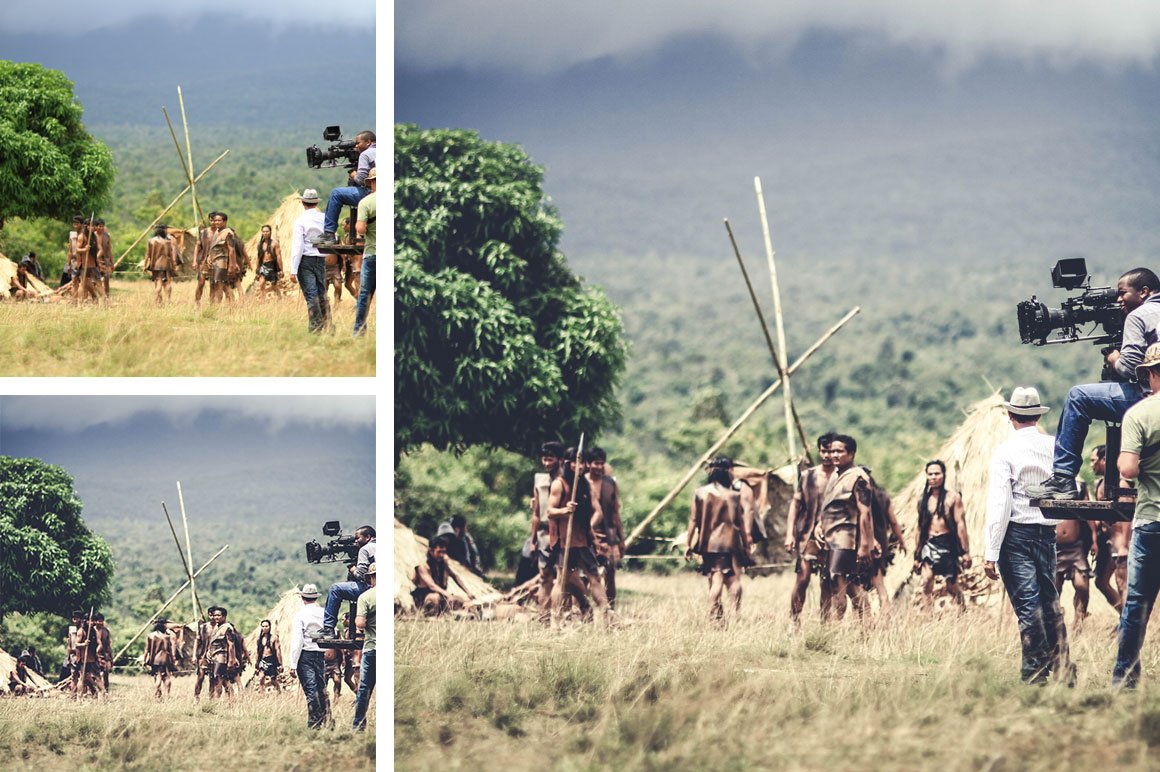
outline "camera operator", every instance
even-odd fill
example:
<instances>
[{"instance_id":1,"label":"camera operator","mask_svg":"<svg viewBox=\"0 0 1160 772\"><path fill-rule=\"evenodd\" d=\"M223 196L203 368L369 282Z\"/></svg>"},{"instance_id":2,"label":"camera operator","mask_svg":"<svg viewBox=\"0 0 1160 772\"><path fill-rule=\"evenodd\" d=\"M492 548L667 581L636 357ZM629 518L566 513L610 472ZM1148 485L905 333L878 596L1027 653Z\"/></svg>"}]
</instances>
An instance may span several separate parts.
<instances>
[{"instance_id":1,"label":"camera operator","mask_svg":"<svg viewBox=\"0 0 1160 772\"><path fill-rule=\"evenodd\" d=\"M342 206L355 206L366 196L372 192L366 181L368 173L375 167L377 150L375 134L368 130L355 135L355 148L359 153L357 168L349 173L350 187L334 188L330 193L325 211L324 232L313 242L317 245L335 244L339 217Z\"/></svg>"},{"instance_id":2,"label":"camera operator","mask_svg":"<svg viewBox=\"0 0 1160 772\"><path fill-rule=\"evenodd\" d=\"M1053 474L1042 484L1027 486L1028 497L1052 500L1077 500L1080 496L1075 480L1083 461L1082 452L1089 425L1094 420L1120 422L1126 410L1144 397L1143 385L1137 382L1135 369L1142 361L1146 348L1157 341L1160 324L1160 281L1154 272L1146 268L1135 268L1123 274L1117 283L1117 300L1122 311L1126 315L1121 348L1107 353L1105 360L1120 380L1078 385L1070 390L1058 423L1054 448Z\"/></svg>"},{"instance_id":3,"label":"camera operator","mask_svg":"<svg viewBox=\"0 0 1160 772\"><path fill-rule=\"evenodd\" d=\"M335 583L329 589L325 606L321 638L334 638L340 604L344 600L353 601L358 599L359 595L371 587L367 577L367 568L375 562L377 545L375 530L371 525L365 525L354 531L355 543L359 548L356 564L348 568L350 581Z\"/></svg>"}]
</instances>

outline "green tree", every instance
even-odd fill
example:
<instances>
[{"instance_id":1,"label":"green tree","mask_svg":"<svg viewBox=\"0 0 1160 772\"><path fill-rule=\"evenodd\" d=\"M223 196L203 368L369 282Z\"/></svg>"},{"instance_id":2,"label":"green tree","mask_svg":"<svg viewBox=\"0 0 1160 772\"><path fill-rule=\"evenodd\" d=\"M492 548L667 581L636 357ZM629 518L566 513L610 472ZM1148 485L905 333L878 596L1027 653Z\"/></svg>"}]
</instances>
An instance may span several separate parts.
<instances>
[{"instance_id":1,"label":"green tree","mask_svg":"<svg viewBox=\"0 0 1160 772\"><path fill-rule=\"evenodd\" d=\"M563 226L542 190L542 173L517 146L482 141L475 132L463 130L421 130L412 124L395 126L395 314L396 446L400 453L425 442L457 450L476 444L526 451L548 436L574 441L580 432L593 433L620 421L620 408L613 394L625 365L627 346L619 315L601 290L585 286L570 270L556 246Z\"/></svg>"},{"instance_id":2,"label":"green tree","mask_svg":"<svg viewBox=\"0 0 1160 772\"><path fill-rule=\"evenodd\" d=\"M114 172L112 154L106 146L89 135L81 122L82 108L73 96L73 83L62 73L37 64L0 61L0 229L6 218L52 217L65 220L75 213L99 210L107 203Z\"/></svg>"},{"instance_id":3,"label":"green tree","mask_svg":"<svg viewBox=\"0 0 1160 772\"><path fill-rule=\"evenodd\" d=\"M61 468L37 460L0 456L0 620L9 612L47 612L66 616L75 607L87 608L107 601L114 567L111 551L105 541L91 532L81 517L82 503L73 490L73 479Z\"/></svg>"}]
</instances>

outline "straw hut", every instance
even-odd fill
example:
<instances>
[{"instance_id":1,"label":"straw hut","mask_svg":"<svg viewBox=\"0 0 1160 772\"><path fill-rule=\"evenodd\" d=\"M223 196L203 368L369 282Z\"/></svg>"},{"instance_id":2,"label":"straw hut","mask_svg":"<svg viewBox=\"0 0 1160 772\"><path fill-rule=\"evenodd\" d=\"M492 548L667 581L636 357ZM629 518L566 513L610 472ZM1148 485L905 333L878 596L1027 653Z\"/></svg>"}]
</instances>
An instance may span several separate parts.
<instances>
[{"instance_id":1,"label":"straw hut","mask_svg":"<svg viewBox=\"0 0 1160 772\"><path fill-rule=\"evenodd\" d=\"M778 565L788 562L789 558L783 547L787 512L793 497L793 488L796 469L793 465L786 465L780 468L765 470L758 485L754 488L756 504L754 541L757 541L753 556L755 562L768 566Z\"/></svg>"},{"instance_id":2,"label":"straw hut","mask_svg":"<svg viewBox=\"0 0 1160 772\"><path fill-rule=\"evenodd\" d=\"M0 291L4 295L3 299L8 299L10 283L13 277L17 275L18 264L0 253ZM37 298L50 298L53 294L53 290L45 283L31 274L27 274L25 285Z\"/></svg>"},{"instance_id":3,"label":"straw hut","mask_svg":"<svg viewBox=\"0 0 1160 772\"><path fill-rule=\"evenodd\" d=\"M1011 428L1001 394L995 393L968 408L964 422L930 458L940 459L947 465L947 487L961 493L965 510L964 516L968 532L973 562L972 567L961 576L960 582L968 598L979 603L998 598L1001 591L999 583L988 580L982 572L987 487L991 459L996 449L1010 436ZM908 550L912 550L917 529L917 506L925 486L925 469L920 469L913 480L893 499L895 512L905 537ZM893 596L903 591L916 576L912 573L913 555L897 557L887 571L886 586Z\"/></svg>"},{"instance_id":4,"label":"straw hut","mask_svg":"<svg viewBox=\"0 0 1160 772\"><path fill-rule=\"evenodd\" d=\"M411 593L415 588L415 568L427 559L428 539L418 536L405 525L396 519L394 523L394 603L396 610L414 611L415 606ZM475 597L477 601L499 600L501 593L454 559L448 557L449 564L460 580ZM454 595L463 596L458 586L453 582L449 582L448 591Z\"/></svg>"},{"instance_id":5,"label":"straw hut","mask_svg":"<svg viewBox=\"0 0 1160 772\"><path fill-rule=\"evenodd\" d=\"M0 648L0 694L9 695L9 674L14 672L16 668L16 658L4 650ZM51 689L52 685L48 680L29 669L27 679L31 684L41 690Z\"/></svg>"}]
</instances>

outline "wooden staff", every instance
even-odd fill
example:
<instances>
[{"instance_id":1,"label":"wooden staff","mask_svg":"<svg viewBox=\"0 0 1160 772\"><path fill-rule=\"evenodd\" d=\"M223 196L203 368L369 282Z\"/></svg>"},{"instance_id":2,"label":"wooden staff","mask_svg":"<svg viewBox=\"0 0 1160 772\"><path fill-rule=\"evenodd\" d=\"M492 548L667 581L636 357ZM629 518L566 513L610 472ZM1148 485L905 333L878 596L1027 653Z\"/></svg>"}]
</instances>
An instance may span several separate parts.
<instances>
[{"instance_id":1,"label":"wooden staff","mask_svg":"<svg viewBox=\"0 0 1160 772\"><path fill-rule=\"evenodd\" d=\"M186 560L186 556L182 551L180 543L178 538L171 518L168 511L164 500L161 504L176 545L178 550L179 556L183 565L184 572L187 577L191 576L191 572L189 564Z\"/></svg>"},{"instance_id":2,"label":"wooden staff","mask_svg":"<svg viewBox=\"0 0 1160 772\"><path fill-rule=\"evenodd\" d=\"M162 106L162 110L164 115L181 164L187 180L192 181L192 174L191 167L187 165L185 157L183 155L171 121L168 115L166 108ZM196 217L200 222L205 220L204 213L198 204L195 204L196 208Z\"/></svg>"},{"instance_id":3,"label":"wooden staff","mask_svg":"<svg viewBox=\"0 0 1160 772\"><path fill-rule=\"evenodd\" d=\"M797 458L792 426L792 397L789 373L787 369L786 345L779 287L777 279L774 254L764 201L760 178L756 176L754 179L771 281L776 327L778 338L778 365L780 377L784 382L784 398L785 418L787 426L787 442L791 459ZM795 474L794 486L796 491L797 479Z\"/></svg>"},{"instance_id":4,"label":"wooden staff","mask_svg":"<svg viewBox=\"0 0 1160 772\"><path fill-rule=\"evenodd\" d=\"M164 604L156 611L150 619L129 641L123 648L113 659L115 661L121 657L129 647L159 616L191 583L191 579L187 579L185 583L166 600ZM204 570L208 566L230 547L227 544L211 557L203 566L193 573L193 577L200 575Z\"/></svg>"},{"instance_id":5,"label":"wooden staff","mask_svg":"<svg viewBox=\"0 0 1160 772\"><path fill-rule=\"evenodd\" d=\"M767 324L765 320L738 246L728 219L724 218L725 227L744 279L775 367L780 373L782 365L776 348L770 336ZM812 456L810 452L810 443L806 436L795 407L791 401L790 408L799 437L801 439L806 460L812 465Z\"/></svg>"},{"instance_id":6,"label":"wooden staff","mask_svg":"<svg viewBox=\"0 0 1160 772\"><path fill-rule=\"evenodd\" d=\"M178 481L177 486L179 497L180 508L183 520L183 525L188 553L188 566L193 565L191 541L189 535L187 518L180 481ZM191 575L190 582L190 586L193 605L193 610L197 619L204 621L205 617L200 606L196 592L195 584Z\"/></svg>"},{"instance_id":7,"label":"wooden staff","mask_svg":"<svg viewBox=\"0 0 1160 772\"><path fill-rule=\"evenodd\" d=\"M570 552L570 544L574 519L574 510L569 513L566 531L565 547L563 553L563 567L557 585L555 594L561 599L568 572L568 563ZM576 456L574 476L570 499L570 504L576 503L584 438L583 432L580 438Z\"/></svg>"},{"instance_id":8,"label":"wooden staff","mask_svg":"<svg viewBox=\"0 0 1160 772\"><path fill-rule=\"evenodd\" d=\"M703 454L681 480L641 522L625 540L626 550L643 532L648 525L680 492L700 470L703 464L719 450L781 385L783 381L780 377L759 396L712 447ZM860 312L860 307L855 307L850 311L799 357L792 366L788 368L787 373L793 373L819 348L855 315Z\"/></svg>"},{"instance_id":9,"label":"wooden staff","mask_svg":"<svg viewBox=\"0 0 1160 772\"><path fill-rule=\"evenodd\" d=\"M188 128L182 92L180 85L177 88L188 157L188 169L194 169ZM202 222L198 219L198 215L200 208L198 204L194 182L191 180L190 188L193 205L193 213L195 220L195 225L197 232L197 243L200 244L202 233Z\"/></svg>"},{"instance_id":10,"label":"wooden staff","mask_svg":"<svg viewBox=\"0 0 1160 772\"><path fill-rule=\"evenodd\" d=\"M118 259L114 265L118 265L143 238L150 233L156 224L192 189L192 185L187 185L154 220ZM228 148L210 164L195 178L194 182L199 181L230 152Z\"/></svg>"},{"instance_id":11,"label":"wooden staff","mask_svg":"<svg viewBox=\"0 0 1160 772\"><path fill-rule=\"evenodd\" d=\"M77 683L81 694L83 695L85 683L87 678L87 665L89 645L89 638L92 633L92 618L94 613L95 607L91 605L87 624L85 630L85 640L82 657L82 665L80 678Z\"/></svg>"}]
</instances>

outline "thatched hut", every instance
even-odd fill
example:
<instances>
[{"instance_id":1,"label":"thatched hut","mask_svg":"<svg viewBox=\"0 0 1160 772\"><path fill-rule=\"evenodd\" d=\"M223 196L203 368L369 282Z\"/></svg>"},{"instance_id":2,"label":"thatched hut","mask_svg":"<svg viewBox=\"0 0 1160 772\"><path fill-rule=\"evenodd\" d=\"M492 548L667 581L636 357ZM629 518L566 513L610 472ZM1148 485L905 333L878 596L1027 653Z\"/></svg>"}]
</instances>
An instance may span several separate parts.
<instances>
[{"instance_id":1,"label":"thatched hut","mask_svg":"<svg viewBox=\"0 0 1160 772\"><path fill-rule=\"evenodd\" d=\"M3 294L3 300L9 299L9 289L11 280L17 273L18 267L17 263L0 253L0 290ZM47 298L52 297L53 291L48 285L31 274L27 274L25 285L36 298Z\"/></svg>"},{"instance_id":2,"label":"thatched hut","mask_svg":"<svg viewBox=\"0 0 1160 772\"><path fill-rule=\"evenodd\" d=\"M930 458L942 460L947 466L947 488L960 492L963 499L973 565L960 579L966 593L976 601L983 602L990 597L998 598L1000 589L998 583L987 580L982 571L987 490L990 464L994 451L1011 435L1011 426L1004 408L1004 398L997 392L975 403L967 410L965 421ZM917 507L925 485L925 469L920 468L912 481L893 499L896 514L907 542L908 552L912 551L917 530ZM913 555L897 557L887 572L886 583L891 594L896 594L912 580Z\"/></svg>"},{"instance_id":3,"label":"thatched hut","mask_svg":"<svg viewBox=\"0 0 1160 772\"><path fill-rule=\"evenodd\" d=\"M9 675L16 670L16 657L0 648L0 694L9 695ZM39 690L46 690L51 688L53 684L43 677L28 668L27 673L27 680Z\"/></svg>"},{"instance_id":4,"label":"thatched hut","mask_svg":"<svg viewBox=\"0 0 1160 772\"><path fill-rule=\"evenodd\" d=\"M404 611L413 611L415 606L411 593L415 588L416 567L427 560L428 539L418 536L405 525L396 519L394 523L394 604L396 609ZM454 559L448 557L448 562L460 580L475 597L477 601L491 601L498 600L502 594ZM448 591L453 595L464 596L455 582L449 582Z\"/></svg>"}]
</instances>

